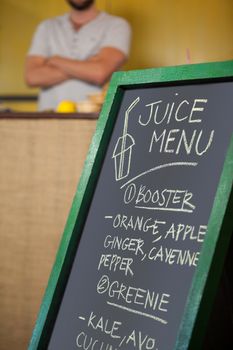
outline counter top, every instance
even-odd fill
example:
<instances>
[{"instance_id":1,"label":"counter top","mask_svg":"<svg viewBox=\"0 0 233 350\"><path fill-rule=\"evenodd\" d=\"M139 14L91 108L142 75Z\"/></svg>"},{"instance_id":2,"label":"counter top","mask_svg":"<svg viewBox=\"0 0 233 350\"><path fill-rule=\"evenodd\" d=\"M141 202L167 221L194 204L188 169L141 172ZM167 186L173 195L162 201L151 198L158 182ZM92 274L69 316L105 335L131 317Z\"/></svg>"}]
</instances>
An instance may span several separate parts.
<instances>
[{"instance_id":1,"label":"counter top","mask_svg":"<svg viewBox=\"0 0 233 350\"><path fill-rule=\"evenodd\" d=\"M4 112L0 112L0 119L98 119L99 114L97 113L65 113L45 112L20 112L2 111Z\"/></svg>"}]
</instances>

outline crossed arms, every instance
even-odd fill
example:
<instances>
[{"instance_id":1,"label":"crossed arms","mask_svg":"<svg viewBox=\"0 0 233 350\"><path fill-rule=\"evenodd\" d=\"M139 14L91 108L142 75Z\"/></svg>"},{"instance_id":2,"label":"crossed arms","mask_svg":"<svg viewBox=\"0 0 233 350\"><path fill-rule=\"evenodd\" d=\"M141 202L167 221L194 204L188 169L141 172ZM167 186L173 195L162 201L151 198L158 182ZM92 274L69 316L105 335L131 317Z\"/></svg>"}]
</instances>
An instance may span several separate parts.
<instances>
[{"instance_id":1,"label":"crossed arms","mask_svg":"<svg viewBox=\"0 0 233 350\"><path fill-rule=\"evenodd\" d=\"M97 55L92 57L87 60L83 61L57 56L52 56L48 58L40 56L28 56L26 60L25 75L25 79L27 84L32 87L37 87L46 88L63 82L70 79L79 79L95 85L103 85L110 77L112 73L121 67L126 60L126 55L118 49L110 47L104 47Z\"/></svg>"}]
</instances>

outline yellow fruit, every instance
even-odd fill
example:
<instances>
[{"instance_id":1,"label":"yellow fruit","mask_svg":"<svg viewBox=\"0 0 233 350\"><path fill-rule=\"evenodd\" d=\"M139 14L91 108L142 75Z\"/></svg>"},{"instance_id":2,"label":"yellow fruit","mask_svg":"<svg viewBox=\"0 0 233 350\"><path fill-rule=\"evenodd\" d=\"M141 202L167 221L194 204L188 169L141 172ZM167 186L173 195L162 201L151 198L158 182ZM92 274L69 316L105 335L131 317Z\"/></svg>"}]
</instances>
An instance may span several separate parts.
<instances>
[{"instance_id":1,"label":"yellow fruit","mask_svg":"<svg viewBox=\"0 0 233 350\"><path fill-rule=\"evenodd\" d=\"M59 103L57 107L56 112L61 113L75 113L77 110L76 103L75 103L72 101L64 100Z\"/></svg>"}]
</instances>

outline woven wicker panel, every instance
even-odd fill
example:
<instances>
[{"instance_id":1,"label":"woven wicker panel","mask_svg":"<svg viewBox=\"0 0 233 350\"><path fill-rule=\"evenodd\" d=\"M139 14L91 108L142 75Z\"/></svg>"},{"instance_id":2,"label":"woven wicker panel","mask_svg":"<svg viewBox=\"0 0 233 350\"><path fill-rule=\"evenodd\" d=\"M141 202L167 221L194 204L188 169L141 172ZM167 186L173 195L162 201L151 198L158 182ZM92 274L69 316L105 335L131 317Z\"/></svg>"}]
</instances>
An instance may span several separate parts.
<instances>
[{"instance_id":1,"label":"woven wicker panel","mask_svg":"<svg viewBox=\"0 0 233 350\"><path fill-rule=\"evenodd\" d=\"M32 332L42 298L57 250L83 165L91 138L97 121L83 120L9 120L0 120L0 346L0 350L26 350Z\"/></svg>"}]
</instances>

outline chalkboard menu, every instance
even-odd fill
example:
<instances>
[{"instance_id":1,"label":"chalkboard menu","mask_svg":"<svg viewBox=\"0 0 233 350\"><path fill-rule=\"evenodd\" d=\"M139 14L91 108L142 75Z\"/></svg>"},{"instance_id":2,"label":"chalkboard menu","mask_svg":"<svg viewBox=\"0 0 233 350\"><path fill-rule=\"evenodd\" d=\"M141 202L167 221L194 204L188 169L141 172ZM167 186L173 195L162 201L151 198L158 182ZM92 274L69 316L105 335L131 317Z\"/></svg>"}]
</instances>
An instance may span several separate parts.
<instances>
[{"instance_id":1,"label":"chalkboard menu","mask_svg":"<svg viewBox=\"0 0 233 350\"><path fill-rule=\"evenodd\" d=\"M198 342L198 321L203 318L204 310L211 308L211 293L215 288L233 226L229 216L232 205L233 154L233 79L233 62L201 65L116 74L112 81L76 196L52 276L45 297L29 349L70 350L81 349L88 350L163 350L186 349Z\"/></svg>"}]
</instances>

